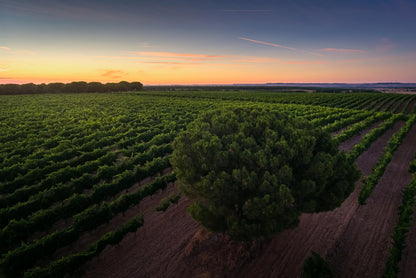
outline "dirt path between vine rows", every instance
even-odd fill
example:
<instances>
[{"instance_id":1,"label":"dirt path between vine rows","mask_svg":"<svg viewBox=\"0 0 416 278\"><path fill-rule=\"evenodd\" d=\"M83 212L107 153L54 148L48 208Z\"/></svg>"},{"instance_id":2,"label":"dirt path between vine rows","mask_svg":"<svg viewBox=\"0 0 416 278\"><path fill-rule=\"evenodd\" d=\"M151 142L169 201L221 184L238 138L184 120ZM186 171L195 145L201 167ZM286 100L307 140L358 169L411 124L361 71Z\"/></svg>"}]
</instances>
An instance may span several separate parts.
<instances>
[{"instance_id":1,"label":"dirt path between vine rows","mask_svg":"<svg viewBox=\"0 0 416 278\"><path fill-rule=\"evenodd\" d=\"M362 140L364 136L373 130L373 129L378 128L383 121L379 121L373 124L369 127L361 131L357 134L347 140L343 142L339 145L339 150L342 150L346 152L350 152L356 144L358 144Z\"/></svg>"},{"instance_id":2,"label":"dirt path between vine rows","mask_svg":"<svg viewBox=\"0 0 416 278\"><path fill-rule=\"evenodd\" d=\"M414 278L416 273L416 219L415 221L416 215L415 216L416 208L416 204L414 207L413 223L407 235L406 246L402 254L402 259L400 263L399 262L399 267L400 271L398 275L399 278Z\"/></svg>"},{"instance_id":3,"label":"dirt path between vine rows","mask_svg":"<svg viewBox=\"0 0 416 278\"><path fill-rule=\"evenodd\" d=\"M390 112L386 109L392 104L390 103L393 103L397 100L393 99L389 99L389 100L377 109L377 111L382 112Z\"/></svg>"},{"instance_id":4,"label":"dirt path between vine rows","mask_svg":"<svg viewBox=\"0 0 416 278\"><path fill-rule=\"evenodd\" d=\"M408 99L403 101L402 101L399 107L397 108L396 113L400 113L403 112L404 114L405 110L404 112L403 110L405 106L409 100Z\"/></svg>"},{"instance_id":5,"label":"dirt path between vine rows","mask_svg":"<svg viewBox=\"0 0 416 278\"><path fill-rule=\"evenodd\" d=\"M355 190L339 208L329 212L302 215L299 227L284 232L267 241L260 241L254 244L236 243L228 240L226 236L205 232L185 211L190 202L183 197L178 204L171 207L164 213L158 212L146 213L144 225L134 234L127 235L119 245L107 247L99 257L94 259L84 267L86 277L251 277L297 277L305 260L312 250L318 253L324 258L329 257L332 267L345 278L352 263L360 274L364 268L374 269L375 265L367 266L367 260L355 252L361 248L361 238L366 238L369 234L371 244L390 236L375 218L380 211L389 215L395 215L398 206L391 205L386 213L383 206L374 207L373 193L366 206L372 206L371 213L365 216L367 221L366 229L352 226L361 216L357 198L361 182L358 182ZM369 149L360 156L356 162L364 175L369 175L382 153L387 141L404 123L399 122L371 145ZM407 148L399 150L392 163L402 169L400 161L396 161L403 151L410 155L409 144L403 144ZM148 211L152 207L157 206L159 197L153 201L145 200L141 208ZM355 231L359 231L359 242L351 242L355 235ZM353 251L349 256L343 257L344 249ZM395 224L388 216L388 230ZM339 242L344 238L349 241L349 246ZM367 250L371 256L375 255L376 250ZM366 276L354 276L350 277L378 277L374 275ZM339 258L344 258L345 262L338 263ZM359 264L355 262L354 258L359 258ZM389 173L388 177L398 180ZM414 137L415 128L411 129ZM374 194L380 198L381 193ZM393 193L388 192L387 198ZM382 186L379 191L386 188Z\"/></svg>"},{"instance_id":6,"label":"dirt path between vine rows","mask_svg":"<svg viewBox=\"0 0 416 278\"><path fill-rule=\"evenodd\" d=\"M387 167L379 182L366 202L366 205L359 206L344 231L328 254L327 260L333 268L335 277L381 277L385 268L385 264L389 256L389 249L391 245L391 236L398 219L398 209L402 200L402 190L411 182L411 176L408 170L409 164L413 160L416 149L414 142L414 138L416 138L416 126L414 126L406 137L402 144L394 154L392 160Z\"/></svg>"},{"instance_id":7,"label":"dirt path between vine rows","mask_svg":"<svg viewBox=\"0 0 416 278\"><path fill-rule=\"evenodd\" d=\"M402 104L401 99L398 99L394 101L394 102L388 110L389 112L393 112L396 108L397 107Z\"/></svg>"},{"instance_id":8,"label":"dirt path between vine rows","mask_svg":"<svg viewBox=\"0 0 416 278\"><path fill-rule=\"evenodd\" d=\"M354 216L358 207L358 193L362 183L358 182L354 191L344 202L341 207L329 212L310 214L302 214L300 224L296 229L286 231L276 236L260 258L245 267L242 272L242 277L297 277L300 273L304 260L309 256L311 251L315 251L323 257L326 258L329 252L347 227L349 223ZM400 122L375 141L366 152L359 156L356 162L363 176L369 175L372 169L383 152L384 147L391 136L395 132L404 124ZM351 143L350 148L354 147Z\"/></svg>"},{"instance_id":9,"label":"dirt path between vine rows","mask_svg":"<svg viewBox=\"0 0 416 278\"><path fill-rule=\"evenodd\" d=\"M412 109L413 109L415 104L416 104L416 99L412 99L414 100L410 100L410 102L405 112L404 113L408 115L409 114L411 113Z\"/></svg>"}]
</instances>

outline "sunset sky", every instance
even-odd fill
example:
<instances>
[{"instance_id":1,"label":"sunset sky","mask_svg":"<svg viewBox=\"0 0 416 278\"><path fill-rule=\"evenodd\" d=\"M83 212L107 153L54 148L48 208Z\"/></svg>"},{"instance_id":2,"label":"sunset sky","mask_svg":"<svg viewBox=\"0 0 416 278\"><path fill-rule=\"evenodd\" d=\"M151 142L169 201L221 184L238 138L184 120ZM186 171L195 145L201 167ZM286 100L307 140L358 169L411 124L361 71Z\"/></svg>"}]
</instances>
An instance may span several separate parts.
<instances>
[{"instance_id":1,"label":"sunset sky","mask_svg":"<svg viewBox=\"0 0 416 278\"><path fill-rule=\"evenodd\" d=\"M294 82L416 82L416 0L353 0L349 1L323 0L230 1L225 0L185 1L134 1L122 0L118 1L96 0L92 1L24 0L0 0L0 83L38 83L83 81L117 82L122 80L139 81L146 85L167 84L213 84Z\"/></svg>"}]
</instances>

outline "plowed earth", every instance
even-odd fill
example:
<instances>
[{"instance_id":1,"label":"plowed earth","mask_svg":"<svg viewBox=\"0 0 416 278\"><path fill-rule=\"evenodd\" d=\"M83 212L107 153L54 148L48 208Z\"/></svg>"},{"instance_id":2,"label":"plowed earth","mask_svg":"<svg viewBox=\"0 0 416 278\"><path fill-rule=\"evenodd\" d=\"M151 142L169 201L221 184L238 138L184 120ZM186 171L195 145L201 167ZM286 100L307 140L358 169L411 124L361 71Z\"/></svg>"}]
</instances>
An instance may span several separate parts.
<instances>
[{"instance_id":1,"label":"plowed earth","mask_svg":"<svg viewBox=\"0 0 416 278\"><path fill-rule=\"evenodd\" d=\"M190 218L186 211L189 201L182 197L177 205L171 205L166 212L156 212L152 209L158 206L160 200L175 190L172 184L164 191L154 196L146 198L140 205L140 210L144 212L144 225L134 234L127 235L119 245L107 247L99 257L93 260L84 267L84 277L246 277L299 277L303 263L313 249L328 261L336 277L379 277L383 272L386 261L389 255L388 250L391 244L391 235L397 221L397 211L401 202L402 190L412 180L407 168L416 151L416 126L414 126L394 155L383 176L364 206L359 205L357 199L361 183L357 182L355 190L338 209L328 212L301 215L299 227L286 231L268 240L258 241L254 243L237 243L229 240L226 236L208 232ZM356 161L358 167L364 176L370 175L371 171L383 153L383 149L393 133L399 130L403 123L399 122L371 145ZM403 271L403 277L411 277L415 272L416 242L412 241L401 267ZM369 129L345 142L341 148L348 152ZM410 234L415 236L416 230L415 224Z\"/></svg>"}]
</instances>

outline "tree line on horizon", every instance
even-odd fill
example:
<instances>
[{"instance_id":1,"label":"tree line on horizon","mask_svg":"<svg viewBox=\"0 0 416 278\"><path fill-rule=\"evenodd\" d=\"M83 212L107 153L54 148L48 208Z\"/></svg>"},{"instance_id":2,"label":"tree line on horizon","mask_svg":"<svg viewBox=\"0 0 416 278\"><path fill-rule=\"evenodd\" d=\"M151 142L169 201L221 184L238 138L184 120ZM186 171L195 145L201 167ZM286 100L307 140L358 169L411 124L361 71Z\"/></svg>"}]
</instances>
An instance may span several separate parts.
<instances>
[{"instance_id":1,"label":"tree line on horizon","mask_svg":"<svg viewBox=\"0 0 416 278\"><path fill-rule=\"evenodd\" d=\"M89 92L93 93L116 92L131 91L135 91L142 90L143 84L139 82L131 82L123 81L116 83L104 83L96 82L74 81L76 82L64 83L59 82L46 84L45 83L39 84L30 83L24 84L0 84L0 94L13 94L48 94L71 93L85 93Z\"/></svg>"}]
</instances>

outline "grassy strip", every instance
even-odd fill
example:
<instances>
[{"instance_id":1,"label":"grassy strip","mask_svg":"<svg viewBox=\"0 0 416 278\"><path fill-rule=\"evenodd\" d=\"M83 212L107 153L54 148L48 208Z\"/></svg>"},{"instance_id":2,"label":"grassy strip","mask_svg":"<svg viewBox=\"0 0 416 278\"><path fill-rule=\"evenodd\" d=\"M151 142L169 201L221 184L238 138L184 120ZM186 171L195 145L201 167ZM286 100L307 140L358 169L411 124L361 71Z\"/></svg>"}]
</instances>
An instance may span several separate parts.
<instances>
[{"instance_id":1,"label":"grassy strip","mask_svg":"<svg viewBox=\"0 0 416 278\"><path fill-rule=\"evenodd\" d=\"M405 126L404 126L396 133L392 137L389 141L385 149L384 155L380 158L375 167L372 171L371 175L364 180L361 190L358 197L359 203L363 205L368 197L369 197L374 188L383 174L387 166L391 160L394 153L401 144L403 140L412 127L416 120L416 115L412 115L406 122Z\"/></svg>"},{"instance_id":2,"label":"grassy strip","mask_svg":"<svg viewBox=\"0 0 416 278\"><path fill-rule=\"evenodd\" d=\"M363 121L357 123L352 126L348 129L344 131L340 134L334 137L335 142L338 144L345 141L374 123L378 121L386 119L392 115L388 113L376 113L370 117L367 118Z\"/></svg>"},{"instance_id":3,"label":"grassy strip","mask_svg":"<svg viewBox=\"0 0 416 278\"><path fill-rule=\"evenodd\" d=\"M387 278L393 277L397 277L399 271L399 267L398 265L401 259L403 250L406 246L405 243L409 229L412 223L414 212L414 206L416 202L415 195L416 197L416 175L413 175L413 179L411 183L407 186L403 193L402 205L399 208L399 219L397 224L393 232L393 245L390 250L390 255L389 259L386 264L386 268L384 273L382 277Z\"/></svg>"},{"instance_id":4,"label":"grassy strip","mask_svg":"<svg viewBox=\"0 0 416 278\"><path fill-rule=\"evenodd\" d=\"M116 245L123 239L125 235L131 232L136 232L138 228L143 225L143 217L139 216L132 219L116 230L107 233L98 240L88 247L88 249L82 252L70 255L53 262L47 268L41 268L37 267L29 270L24 273L24 277L29 278L65 277L69 274L73 274L84 264L96 256L100 255L107 245Z\"/></svg>"}]
</instances>

